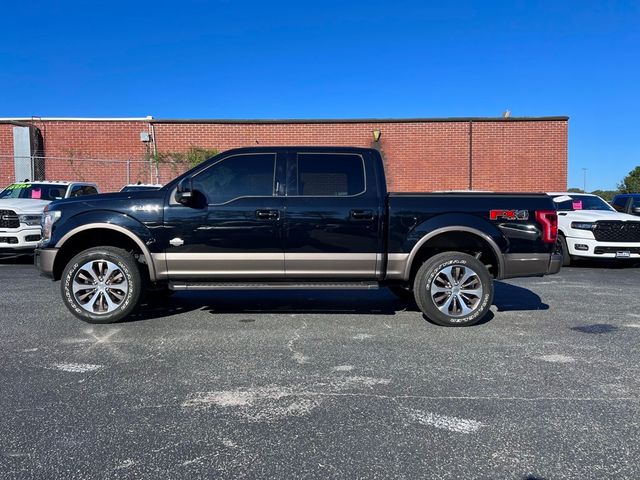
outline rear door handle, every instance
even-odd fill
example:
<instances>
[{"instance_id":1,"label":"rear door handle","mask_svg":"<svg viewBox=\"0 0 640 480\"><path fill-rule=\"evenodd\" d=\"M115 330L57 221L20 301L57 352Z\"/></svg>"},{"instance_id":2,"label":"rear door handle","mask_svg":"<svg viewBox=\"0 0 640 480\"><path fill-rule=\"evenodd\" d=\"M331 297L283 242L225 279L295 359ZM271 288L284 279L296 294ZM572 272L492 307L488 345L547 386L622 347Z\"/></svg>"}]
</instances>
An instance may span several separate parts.
<instances>
[{"instance_id":1,"label":"rear door handle","mask_svg":"<svg viewBox=\"0 0 640 480\"><path fill-rule=\"evenodd\" d=\"M256 216L258 219L267 220L275 220L279 219L279 211L277 210L256 210Z\"/></svg>"},{"instance_id":2,"label":"rear door handle","mask_svg":"<svg viewBox=\"0 0 640 480\"><path fill-rule=\"evenodd\" d=\"M372 210L351 210L350 213L351 218L355 220L373 220L374 216L374 214Z\"/></svg>"}]
</instances>

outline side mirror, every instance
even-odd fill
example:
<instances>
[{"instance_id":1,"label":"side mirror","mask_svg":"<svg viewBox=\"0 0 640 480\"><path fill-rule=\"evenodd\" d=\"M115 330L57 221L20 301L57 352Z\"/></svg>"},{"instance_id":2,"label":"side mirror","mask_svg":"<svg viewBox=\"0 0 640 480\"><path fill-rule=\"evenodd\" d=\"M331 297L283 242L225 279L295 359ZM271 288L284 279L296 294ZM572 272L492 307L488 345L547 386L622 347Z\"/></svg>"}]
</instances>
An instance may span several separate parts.
<instances>
[{"instance_id":1,"label":"side mirror","mask_svg":"<svg viewBox=\"0 0 640 480\"><path fill-rule=\"evenodd\" d=\"M192 186L192 179L189 177L183 179L178 183L175 196L175 200L179 203L183 205L188 205L192 202L194 198L194 194Z\"/></svg>"}]
</instances>

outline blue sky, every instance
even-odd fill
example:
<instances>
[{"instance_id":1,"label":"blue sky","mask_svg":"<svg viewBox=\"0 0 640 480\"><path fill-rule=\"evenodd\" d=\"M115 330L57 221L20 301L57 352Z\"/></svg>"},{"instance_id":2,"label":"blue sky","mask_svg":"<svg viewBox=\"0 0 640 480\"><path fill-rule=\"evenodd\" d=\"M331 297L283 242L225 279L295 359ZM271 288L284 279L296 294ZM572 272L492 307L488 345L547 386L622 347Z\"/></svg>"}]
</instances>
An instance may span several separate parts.
<instances>
[{"instance_id":1,"label":"blue sky","mask_svg":"<svg viewBox=\"0 0 640 480\"><path fill-rule=\"evenodd\" d=\"M334 1L209 1L91 2L35 1L3 3L0 33L0 116L153 116L159 118L311 118L497 116L509 108L514 116L569 115L569 186L582 186L582 168L587 168L587 189L611 189L640 161L640 1L454 1Z\"/></svg>"}]
</instances>

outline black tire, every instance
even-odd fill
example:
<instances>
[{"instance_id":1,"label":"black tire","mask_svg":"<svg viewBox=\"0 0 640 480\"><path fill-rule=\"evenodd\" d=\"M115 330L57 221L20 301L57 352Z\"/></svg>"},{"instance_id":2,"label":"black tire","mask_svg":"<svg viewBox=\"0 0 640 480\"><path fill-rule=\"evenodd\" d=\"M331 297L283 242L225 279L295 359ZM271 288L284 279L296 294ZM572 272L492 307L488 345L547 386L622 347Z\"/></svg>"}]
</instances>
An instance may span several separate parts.
<instances>
[{"instance_id":1,"label":"black tire","mask_svg":"<svg viewBox=\"0 0 640 480\"><path fill-rule=\"evenodd\" d=\"M388 287L391 292L396 296L401 299L407 301L413 301L414 297L413 290L407 287L402 286L398 285L393 285Z\"/></svg>"},{"instance_id":2,"label":"black tire","mask_svg":"<svg viewBox=\"0 0 640 480\"><path fill-rule=\"evenodd\" d=\"M476 324L488 313L493 301L494 291L493 280L485 265L473 256L458 252L444 252L430 258L419 268L414 281L414 292L416 303L425 316L434 323L443 326L470 326ZM466 274L470 275L460 286L457 282L463 279ZM460 288L467 285L467 289Z\"/></svg>"},{"instance_id":3,"label":"black tire","mask_svg":"<svg viewBox=\"0 0 640 480\"><path fill-rule=\"evenodd\" d=\"M61 288L63 300L68 309L78 318L86 322L96 324L106 324L116 322L123 319L135 311L140 301L144 288L143 281L137 262L132 254L122 249L107 246L92 248L84 251L73 257L64 269L61 281ZM86 289L82 288L74 293L74 285L79 288L86 285ZM110 267L112 270L105 279Z\"/></svg>"},{"instance_id":4,"label":"black tire","mask_svg":"<svg viewBox=\"0 0 640 480\"><path fill-rule=\"evenodd\" d=\"M563 258L562 267L570 266L572 260L570 255L565 237L562 235L558 235L557 244L557 251L562 254Z\"/></svg>"}]
</instances>

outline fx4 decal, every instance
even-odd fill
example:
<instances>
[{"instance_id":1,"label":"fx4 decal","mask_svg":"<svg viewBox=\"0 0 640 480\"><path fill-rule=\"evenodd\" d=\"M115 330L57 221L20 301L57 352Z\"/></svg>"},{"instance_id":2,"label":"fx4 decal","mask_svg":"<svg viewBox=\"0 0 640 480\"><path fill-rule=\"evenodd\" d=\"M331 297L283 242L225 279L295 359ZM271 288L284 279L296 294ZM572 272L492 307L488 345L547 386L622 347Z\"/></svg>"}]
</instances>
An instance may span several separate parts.
<instances>
[{"instance_id":1,"label":"fx4 decal","mask_svg":"<svg viewBox=\"0 0 640 480\"><path fill-rule=\"evenodd\" d=\"M490 210L490 220L528 220L529 216L528 210Z\"/></svg>"}]
</instances>

